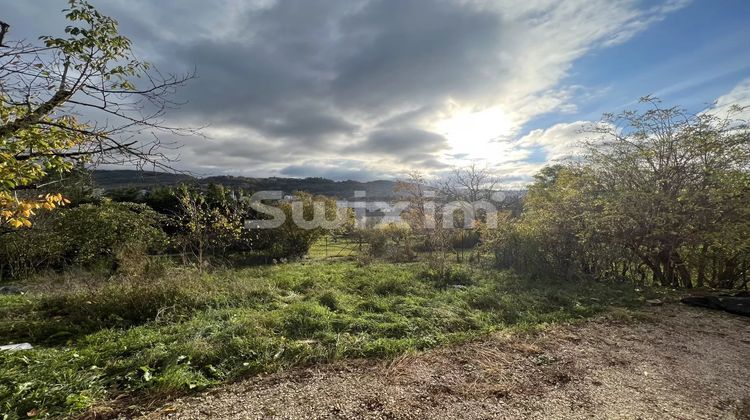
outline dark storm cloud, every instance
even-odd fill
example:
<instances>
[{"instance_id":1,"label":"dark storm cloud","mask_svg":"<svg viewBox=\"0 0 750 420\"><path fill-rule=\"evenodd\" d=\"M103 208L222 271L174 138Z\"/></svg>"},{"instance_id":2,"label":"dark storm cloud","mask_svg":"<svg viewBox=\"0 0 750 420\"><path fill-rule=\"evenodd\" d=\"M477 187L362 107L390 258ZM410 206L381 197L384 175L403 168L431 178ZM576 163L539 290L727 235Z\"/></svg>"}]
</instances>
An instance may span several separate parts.
<instances>
[{"instance_id":1,"label":"dark storm cloud","mask_svg":"<svg viewBox=\"0 0 750 420\"><path fill-rule=\"evenodd\" d=\"M226 140L216 140L214 139L202 140L196 144L191 146L190 150L196 154L196 157L208 163L217 159L229 158L262 161L278 156L279 150L276 148L257 140L235 138Z\"/></svg>"},{"instance_id":2,"label":"dark storm cloud","mask_svg":"<svg viewBox=\"0 0 750 420\"><path fill-rule=\"evenodd\" d=\"M427 9L421 1L381 1L348 3L337 1L314 2L293 0L277 2L270 8L245 12L236 22L229 38L203 38L175 49L173 58L165 61L196 64L200 78L190 88L186 110L200 116L210 116L213 123L243 124L272 136L307 138L335 134L351 134L358 124L349 117L371 122L401 106L418 107L452 97L466 96L486 91L478 82L491 73L501 72L502 68L488 51L497 42L502 29L497 16L450 1L439 1Z\"/></svg>"},{"instance_id":3,"label":"dark storm cloud","mask_svg":"<svg viewBox=\"0 0 750 420\"><path fill-rule=\"evenodd\" d=\"M377 120L381 114L371 114L366 110L374 104L385 105L387 98L393 105L424 102L435 80L444 84L462 71L445 65L454 51L444 49L446 45L430 48L434 59L414 55L416 50L426 47L450 18L447 2L434 12L437 22L408 29L408 20L427 21L430 17L415 18L420 9L414 1L409 4L400 22L388 23L389 5L384 2L364 6L355 2L343 7L341 2L284 1L266 9L246 11L237 20L228 40L224 38L203 38L166 50L171 52L161 60L160 66L196 63L199 77L183 95L189 103L182 108L182 115L205 120L213 126L230 125L239 131L236 139L215 141L199 147L198 154L220 160L235 161L241 156L258 155L277 160L281 157L306 156L309 152L336 151L352 154L376 153L393 156L397 161L434 166L439 164L434 154L447 148L447 141L442 136L406 126L415 119L435 111L423 107L392 119L384 125L389 128L371 132L361 129L361 125ZM462 32L468 27L487 26L493 19L458 17L455 31ZM370 68L363 60L369 54L383 62L369 74L363 70L362 81L355 80L356 67ZM389 43L398 43L399 36L414 37L423 32L410 47L399 47L388 57ZM470 42L468 34L452 44L454 49L465 49ZM390 73L400 85L387 83L379 87L372 85L385 78ZM273 139L275 143L257 141L257 134ZM395 39L386 24L398 29ZM422 71L430 75L427 79L419 81ZM387 22L365 23L383 19ZM456 34L442 34L449 39ZM374 82L363 82L370 77Z\"/></svg>"},{"instance_id":4,"label":"dark storm cloud","mask_svg":"<svg viewBox=\"0 0 750 420\"><path fill-rule=\"evenodd\" d=\"M415 128L401 128L399 129L389 129L374 131L364 141L351 145L347 150L353 152L366 153L389 154L396 152L402 155L410 155L419 154L430 155L448 148L448 141L441 135L427 131Z\"/></svg>"},{"instance_id":5,"label":"dark storm cloud","mask_svg":"<svg viewBox=\"0 0 750 420\"><path fill-rule=\"evenodd\" d=\"M414 0L397 1L371 1L361 11L342 20L342 30L351 35L351 42L357 47L345 49L351 53L344 55L337 65L337 74L331 87L337 102L346 106L382 109L400 105L427 104L453 97L473 96L487 89L485 83L505 72L504 66L492 52L502 38L503 26L499 15L470 6L468 2L436 1L425 7L424 1Z\"/></svg>"},{"instance_id":6,"label":"dark storm cloud","mask_svg":"<svg viewBox=\"0 0 750 420\"><path fill-rule=\"evenodd\" d=\"M376 128L379 129L394 128L409 126L418 126L426 122L432 114L440 110L433 106L420 106L418 108L398 113L385 120L378 123Z\"/></svg>"},{"instance_id":7,"label":"dark storm cloud","mask_svg":"<svg viewBox=\"0 0 750 420\"><path fill-rule=\"evenodd\" d=\"M266 134L277 137L292 138L320 138L326 135L339 134L352 134L357 130L357 125L350 123L343 119L323 112L323 111L314 107L307 108L293 108L286 111L286 113L263 120L258 128Z\"/></svg>"}]
</instances>

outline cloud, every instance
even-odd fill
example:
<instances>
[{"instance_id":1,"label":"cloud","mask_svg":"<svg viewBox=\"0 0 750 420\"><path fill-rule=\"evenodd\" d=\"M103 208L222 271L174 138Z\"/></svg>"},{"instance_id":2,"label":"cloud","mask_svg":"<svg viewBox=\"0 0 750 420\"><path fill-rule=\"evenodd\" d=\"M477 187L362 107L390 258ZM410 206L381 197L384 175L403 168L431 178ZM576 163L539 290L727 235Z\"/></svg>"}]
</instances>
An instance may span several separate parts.
<instances>
[{"instance_id":1,"label":"cloud","mask_svg":"<svg viewBox=\"0 0 750 420\"><path fill-rule=\"evenodd\" d=\"M731 91L719 97L711 108L711 112L721 117L731 116L733 118L750 122L750 78L746 78L738 83ZM732 109L733 106L745 108L741 112L737 112Z\"/></svg>"},{"instance_id":2,"label":"cloud","mask_svg":"<svg viewBox=\"0 0 750 420\"><path fill-rule=\"evenodd\" d=\"M536 129L521 137L514 142L508 152L509 158L498 164L492 169L498 174L501 184L508 188L521 188L533 181L533 176L546 165L568 161L582 154L585 150L584 143L597 140L601 136L590 131L602 122L576 121L569 123L559 123L545 129Z\"/></svg>"},{"instance_id":3,"label":"cloud","mask_svg":"<svg viewBox=\"0 0 750 420\"><path fill-rule=\"evenodd\" d=\"M504 182L529 182L533 174L546 164L564 161L579 155L584 151L584 143L597 140L601 137L591 130L597 126L601 126L602 122L584 121L576 121L568 123L559 123L543 129L536 129L519 138L514 145L514 150L524 155L517 161L503 164L496 169L502 176ZM718 98L711 107L705 110L720 117L730 116L735 119L750 121L750 78L746 78L733 87L730 91ZM739 114L731 108L734 106L745 107ZM534 159L532 155L542 155L542 159Z\"/></svg>"},{"instance_id":4,"label":"cloud","mask_svg":"<svg viewBox=\"0 0 750 420\"><path fill-rule=\"evenodd\" d=\"M546 129L537 129L532 131L518 140L516 144L518 148L531 152L533 150L540 150L544 152L546 161L553 162L566 160L581 154L583 150L583 143L587 140L592 139L591 130L595 124L589 121L578 121L570 123L562 123L554 125Z\"/></svg>"},{"instance_id":5,"label":"cloud","mask_svg":"<svg viewBox=\"0 0 750 420\"><path fill-rule=\"evenodd\" d=\"M181 152L182 166L210 171L258 174L311 175L326 173L334 177L398 173L414 167L437 172L460 155L463 159L484 158L491 162L513 162L533 155L532 142L551 158L564 154L568 147L554 143L573 135L574 127L555 127L525 136L526 148L518 148L514 142L524 125L537 116L554 111L573 112L579 88L563 84L576 60L593 50L621 43L683 6L685 1L668 0L644 4L635 0L531 0L527 1L437 0L427 3L420 0L252 0L154 2L143 0L114 0L100 4L102 11L116 17L138 53L166 73L197 69L199 77L181 91L178 98L189 102L168 116L183 125L209 126L206 132L212 141L185 140ZM53 0L13 3L4 7L4 18L31 40L40 34L60 31L65 25L54 11L63 6ZM337 170L333 164L355 169Z\"/></svg>"},{"instance_id":6,"label":"cloud","mask_svg":"<svg viewBox=\"0 0 750 420\"><path fill-rule=\"evenodd\" d=\"M283 114L270 117L264 119L258 123L258 129L270 137L287 138L319 139L328 136L343 134L344 135L353 135L357 129L358 126L332 114L328 114L321 110L314 107L308 108L293 108L285 110Z\"/></svg>"},{"instance_id":7,"label":"cloud","mask_svg":"<svg viewBox=\"0 0 750 420\"><path fill-rule=\"evenodd\" d=\"M405 163L415 163L434 160L437 154L449 147L447 139L441 135L415 128L399 128L397 129L382 129L371 132L365 140L349 145L346 151L352 154L372 154L388 156L397 153L396 159Z\"/></svg>"},{"instance_id":8,"label":"cloud","mask_svg":"<svg viewBox=\"0 0 750 420\"><path fill-rule=\"evenodd\" d=\"M387 179L392 178L392 174L369 168L367 161L346 160L338 161L335 160L322 162L318 161L314 162L305 162L301 164L291 165L281 169L279 175L294 177L321 177L339 180L344 180L367 181L377 179Z\"/></svg>"}]
</instances>

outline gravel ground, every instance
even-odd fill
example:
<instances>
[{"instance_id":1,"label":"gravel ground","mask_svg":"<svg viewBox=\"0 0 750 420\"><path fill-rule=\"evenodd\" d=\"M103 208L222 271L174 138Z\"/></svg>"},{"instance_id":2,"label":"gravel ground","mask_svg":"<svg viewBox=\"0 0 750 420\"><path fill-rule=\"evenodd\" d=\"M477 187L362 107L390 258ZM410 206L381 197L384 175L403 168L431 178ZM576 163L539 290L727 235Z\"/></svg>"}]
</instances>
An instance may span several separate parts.
<instances>
[{"instance_id":1,"label":"gravel ground","mask_svg":"<svg viewBox=\"0 0 750 420\"><path fill-rule=\"evenodd\" d=\"M649 308L645 321L621 322L611 317L528 335L496 335L471 343L446 347L385 362L354 361L301 369L249 379L202 394L175 400L158 407L140 408L140 416L147 419L262 418L345 418L389 419L448 418L484 419L495 418L574 419L581 418L624 419L750 419L750 319L713 311L676 305Z\"/></svg>"}]
</instances>

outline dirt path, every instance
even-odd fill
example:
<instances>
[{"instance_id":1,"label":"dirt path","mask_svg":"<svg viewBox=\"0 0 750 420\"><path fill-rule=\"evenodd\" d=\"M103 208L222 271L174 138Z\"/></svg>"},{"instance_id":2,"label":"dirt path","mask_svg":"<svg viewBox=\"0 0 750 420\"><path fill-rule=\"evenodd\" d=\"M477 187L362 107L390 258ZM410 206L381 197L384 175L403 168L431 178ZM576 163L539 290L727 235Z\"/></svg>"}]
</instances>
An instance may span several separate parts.
<instances>
[{"instance_id":1,"label":"dirt path","mask_svg":"<svg viewBox=\"0 0 750 420\"><path fill-rule=\"evenodd\" d=\"M386 363L356 362L296 370L233 384L202 395L180 399L146 414L146 418L196 419L201 418L468 418L472 419L505 418L697 419L750 418L750 319L713 311L673 305L649 309L649 320L632 323L600 320L574 326L557 328L528 337L493 336L478 342L440 349Z\"/></svg>"}]
</instances>

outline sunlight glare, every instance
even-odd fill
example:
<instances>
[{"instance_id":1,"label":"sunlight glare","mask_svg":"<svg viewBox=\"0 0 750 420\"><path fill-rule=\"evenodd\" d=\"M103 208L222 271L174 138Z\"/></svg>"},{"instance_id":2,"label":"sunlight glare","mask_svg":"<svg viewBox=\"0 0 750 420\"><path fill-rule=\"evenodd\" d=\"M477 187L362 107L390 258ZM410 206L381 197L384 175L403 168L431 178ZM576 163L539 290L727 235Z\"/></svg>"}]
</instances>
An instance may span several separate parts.
<instances>
[{"instance_id":1,"label":"sunlight glare","mask_svg":"<svg viewBox=\"0 0 750 420\"><path fill-rule=\"evenodd\" d=\"M513 135L515 125L509 115L498 106L478 111L466 108L458 108L449 118L439 121L436 125L437 132L446 137L452 149L451 154L465 154L470 158L485 158L489 154L502 148L496 139Z\"/></svg>"}]
</instances>

